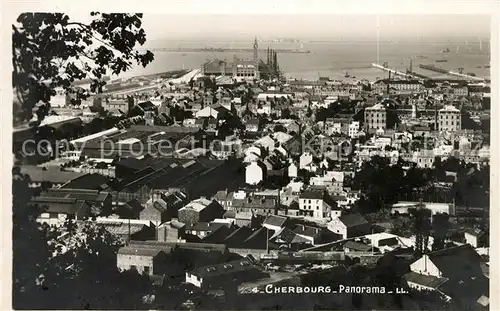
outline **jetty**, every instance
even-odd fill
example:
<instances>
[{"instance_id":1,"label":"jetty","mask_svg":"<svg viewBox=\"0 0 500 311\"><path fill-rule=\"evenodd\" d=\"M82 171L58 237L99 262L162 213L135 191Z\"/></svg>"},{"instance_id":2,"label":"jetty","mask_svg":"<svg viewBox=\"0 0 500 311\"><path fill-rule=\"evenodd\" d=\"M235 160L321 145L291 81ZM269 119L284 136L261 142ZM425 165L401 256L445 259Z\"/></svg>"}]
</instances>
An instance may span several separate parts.
<instances>
[{"instance_id":1,"label":"jetty","mask_svg":"<svg viewBox=\"0 0 500 311\"><path fill-rule=\"evenodd\" d=\"M255 50L248 48L207 48L209 47L201 48L189 48L179 47L177 48L153 48L147 49L153 52L169 52L190 53L194 52L203 53L228 52L237 53L248 52L252 52ZM311 50L293 49L272 49L278 53L292 53L309 54ZM267 49L259 49L258 51L263 53L267 52Z\"/></svg>"},{"instance_id":2,"label":"jetty","mask_svg":"<svg viewBox=\"0 0 500 311\"><path fill-rule=\"evenodd\" d=\"M485 79L480 77L468 75L453 71L451 71L444 69L433 66L435 65L430 65L420 64L419 67L420 68L431 71L439 73L451 75L460 77L466 79L466 80L477 81L485 82L487 80Z\"/></svg>"},{"instance_id":3,"label":"jetty","mask_svg":"<svg viewBox=\"0 0 500 311\"><path fill-rule=\"evenodd\" d=\"M372 67L374 67L380 69L384 71L390 72L392 74L404 77L405 78L420 78L410 73L407 73L392 69L376 63L372 63Z\"/></svg>"}]
</instances>

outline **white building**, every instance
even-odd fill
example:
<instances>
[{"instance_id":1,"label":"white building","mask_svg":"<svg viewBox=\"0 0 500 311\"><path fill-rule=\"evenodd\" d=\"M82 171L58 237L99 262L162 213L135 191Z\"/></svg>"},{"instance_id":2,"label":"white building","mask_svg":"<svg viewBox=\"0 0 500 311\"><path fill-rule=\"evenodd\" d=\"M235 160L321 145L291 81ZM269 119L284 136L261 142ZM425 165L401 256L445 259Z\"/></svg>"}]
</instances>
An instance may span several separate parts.
<instances>
[{"instance_id":1,"label":"white building","mask_svg":"<svg viewBox=\"0 0 500 311\"><path fill-rule=\"evenodd\" d=\"M387 125L387 111L385 106L379 103L371 107L366 108L365 111L365 126L367 130L372 129L385 129Z\"/></svg>"},{"instance_id":2,"label":"white building","mask_svg":"<svg viewBox=\"0 0 500 311\"><path fill-rule=\"evenodd\" d=\"M438 111L438 115L439 129L441 131L455 132L461 130L461 111L453 106L448 105Z\"/></svg>"},{"instance_id":3,"label":"white building","mask_svg":"<svg viewBox=\"0 0 500 311\"><path fill-rule=\"evenodd\" d=\"M349 124L348 133L349 137L354 138L358 137L359 132L360 128L360 122L358 121L353 121Z\"/></svg>"},{"instance_id":4,"label":"white building","mask_svg":"<svg viewBox=\"0 0 500 311\"><path fill-rule=\"evenodd\" d=\"M288 175L290 178L294 178L298 176L298 168L296 164L293 161L289 164L288 169Z\"/></svg>"},{"instance_id":5,"label":"white building","mask_svg":"<svg viewBox=\"0 0 500 311\"><path fill-rule=\"evenodd\" d=\"M317 191L307 190L299 195L299 213L304 216L318 219L322 219L331 217L332 206L334 203L325 192L321 191Z\"/></svg>"},{"instance_id":6,"label":"white building","mask_svg":"<svg viewBox=\"0 0 500 311\"><path fill-rule=\"evenodd\" d=\"M313 162L313 157L311 153L307 152L304 152L300 157L299 164L299 168L301 169L305 169L311 171L315 171L317 167L316 166Z\"/></svg>"},{"instance_id":7,"label":"white building","mask_svg":"<svg viewBox=\"0 0 500 311\"><path fill-rule=\"evenodd\" d=\"M246 167L245 172L245 179L246 183L251 185L255 185L261 182L265 179L265 177L267 170L265 166L262 162L258 161L256 161L251 163Z\"/></svg>"}]
</instances>

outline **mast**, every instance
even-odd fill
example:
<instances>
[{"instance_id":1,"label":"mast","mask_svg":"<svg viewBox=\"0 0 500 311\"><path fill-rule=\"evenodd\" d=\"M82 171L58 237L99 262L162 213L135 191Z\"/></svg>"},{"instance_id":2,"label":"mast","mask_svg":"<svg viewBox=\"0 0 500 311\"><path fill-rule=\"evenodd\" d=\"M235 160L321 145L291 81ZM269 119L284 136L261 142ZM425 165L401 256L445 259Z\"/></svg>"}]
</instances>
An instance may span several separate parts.
<instances>
[{"instance_id":1,"label":"mast","mask_svg":"<svg viewBox=\"0 0 500 311\"><path fill-rule=\"evenodd\" d=\"M379 58L380 54L379 45L379 38L380 34L379 33L380 19L378 15L377 16L377 34L376 32L377 38L377 64L380 64L380 60Z\"/></svg>"}]
</instances>

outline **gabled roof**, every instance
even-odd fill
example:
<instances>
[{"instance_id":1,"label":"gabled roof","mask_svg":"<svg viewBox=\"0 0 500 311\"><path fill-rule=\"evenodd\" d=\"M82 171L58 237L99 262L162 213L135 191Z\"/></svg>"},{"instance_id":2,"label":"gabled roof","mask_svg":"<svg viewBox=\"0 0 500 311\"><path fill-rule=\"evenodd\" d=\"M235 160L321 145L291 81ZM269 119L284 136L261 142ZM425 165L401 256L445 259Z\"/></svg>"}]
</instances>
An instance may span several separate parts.
<instances>
[{"instance_id":1,"label":"gabled roof","mask_svg":"<svg viewBox=\"0 0 500 311\"><path fill-rule=\"evenodd\" d=\"M373 246L362 243L353 241L349 241L344 244L344 248L354 249L354 250L366 252L371 250Z\"/></svg>"},{"instance_id":2,"label":"gabled roof","mask_svg":"<svg viewBox=\"0 0 500 311\"><path fill-rule=\"evenodd\" d=\"M143 230L146 228L150 228L148 226L142 223L129 223L121 221L111 222L112 221L107 221L105 222L97 222L101 225L109 232L112 234L117 235L129 235L134 234Z\"/></svg>"},{"instance_id":3,"label":"gabled roof","mask_svg":"<svg viewBox=\"0 0 500 311\"><path fill-rule=\"evenodd\" d=\"M82 189L97 190L110 188L108 184L110 180L109 177L96 173L86 174L78 177L70 181L62 186L61 188L70 189Z\"/></svg>"},{"instance_id":4,"label":"gabled roof","mask_svg":"<svg viewBox=\"0 0 500 311\"><path fill-rule=\"evenodd\" d=\"M231 233L224 239L223 244L227 245L229 247L241 247L246 239L252 234L252 229L249 227L244 226L237 229Z\"/></svg>"},{"instance_id":5,"label":"gabled roof","mask_svg":"<svg viewBox=\"0 0 500 311\"><path fill-rule=\"evenodd\" d=\"M190 272L190 273L199 277L207 278L212 277L244 271L249 271L253 270L257 271L257 270L252 261L246 258L244 258L239 260L227 262L209 266L201 267Z\"/></svg>"},{"instance_id":6,"label":"gabled roof","mask_svg":"<svg viewBox=\"0 0 500 311\"><path fill-rule=\"evenodd\" d=\"M236 229L233 227L229 227L224 225L213 231L201 240L205 243L216 243L225 244L225 242L224 242L228 236L232 234Z\"/></svg>"},{"instance_id":7,"label":"gabled roof","mask_svg":"<svg viewBox=\"0 0 500 311\"><path fill-rule=\"evenodd\" d=\"M151 257L155 257L161 252L163 252L163 250L156 248L147 247L143 247L136 245L130 245L121 248L118 250L118 254L121 255L131 255L140 256Z\"/></svg>"},{"instance_id":8,"label":"gabled roof","mask_svg":"<svg viewBox=\"0 0 500 311\"><path fill-rule=\"evenodd\" d=\"M302 199L323 199L324 197L324 191L318 190L307 190L301 193L300 192L299 198Z\"/></svg>"},{"instance_id":9,"label":"gabled roof","mask_svg":"<svg viewBox=\"0 0 500 311\"><path fill-rule=\"evenodd\" d=\"M264 222L263 225L269 225L281 227L284 225L288 218L286 217L274 215L270 215Z\"/></svg>"},{"instance_id":10,"label":"gabled roof","mask_svg":"<svg viewBox=\"0 0 500 311\"><path fill-rule=\"evenodd\" d=\"M151 101L144 101L146 102L141 102L137 104L140 107L145 111L151 111L157 108L156 107Z\"/></svg>"},{"instance_id":11,"label":"gabled roof","mask_svg":"<svg viewBox=\"0 0 500 311\"><path fill-rule=\"evenodd\" d=\"M320 228L309 226L299 224L294 227L293 231L297 234L310 237L314 237L313 238L321 234L322 229Z\"/></svg>"},{"instance_id":12,"label":"gabled roof","mask_svg":"<svg viewBox=\"0 0 500 311\"><path fill-rule=\"evenodd\" d=\"M187 230L198 231L205 231L212 232L217 230L223 227L228 227L223 223L204 222L200 222L193 225L194 226L189 226L186 228Z\"/></svg>"},{"instance_id":13,"label":"gabled roof","mask_svg":"<svg viewBox=\"0 0 500 311\"><path fill-rule=\"evenodd\" d=\"M465 230L465 233L467 233L474 236L479 238L480 237L484 235L485 233L485 232L477 228L475 229L471 229Z\"/></svg>"},{"instance_id":14,"label":"gabled roof","mask_svg":"<svg viewBox=\"0 0 500 311\"><path fill-rule=\"evenodd\" d=\"M109 192L102 192L97 190L77 189L67 189L59 188L57 189L49 189L40 195L42 197L49 197L70 198L74 198L80 200L91 202L101 203L105 201L109 196Z\"/></svg>"},{"instance_id":15,"label":"gabled roof","mask_svg":"<svg viewBox=\"0 0 500 311\"><path fill-rule=\"evenodd\" d=\"M417 284L431 288L436 289L441 285L445 283L449 279L445 278L441 278L430 275L425 275L414 272L407 272L403 277L407 282L411 282Z\"/></svg>"},{"instance_id":16,"label":"gabled roof","mask_svg":"<svg viewBox=\"0 0 500 311\"><path fill-rule=\"evenodd\" d=\"M342 214L339 218L340 221L347 227L354 227L360 225L368 224L368 222L361 214L357 213L351 213L349 214Z\"/></svg>"},{"instance_id":17,"label":"gabled roof","mask_svg":"<svg viewBox=\"0 0 500 311\"><path fill-rule=\"evenodd\" d=\"M44 208L43 212L56 213L61 213L71 215L76 215L77 217L90 216L90 207L88 203L83 200L79 200L75 198L51 197L36 197L30 200L29 204L38 206Z\"/></svg>"},{"instance_id":18,"label":"gabled roof","mask_svg":"<svg viewBox=\"0 0 500 311\"><path fill-rule=\"evenodd\" d=\"M31 182L45 182L60 183L64 183L87 174L85 173L69 171L63 171L59 168L50 167L45 170L41 167L28 165L20 166L21 173L29 175Z\"/></svg>"},{"instance_id":19,"label":"gabled roof","mask_svg":"<svg viewBox=\"0 0 500 311\"><path fill-rule=\"evenodd\" d=\"M460 279L467 279L472 276L484 276L480 267L481 257L470 245L466 244L464 245L458 246L428 253L428 256L445 277L454 277Z\"/></svg>"},{"instance_id":20,"label":"gabled roof","mask_svg":"<svg viewBox=\"0 0 500 311\"><path fill-rule=\"evenodd\" d=\"M132 209L132 210L136 210L140 211L144 209L144 207L137 199L133 199L127 202L126 202L125 206L126 206Z\"/></svg>"}]
</instances>

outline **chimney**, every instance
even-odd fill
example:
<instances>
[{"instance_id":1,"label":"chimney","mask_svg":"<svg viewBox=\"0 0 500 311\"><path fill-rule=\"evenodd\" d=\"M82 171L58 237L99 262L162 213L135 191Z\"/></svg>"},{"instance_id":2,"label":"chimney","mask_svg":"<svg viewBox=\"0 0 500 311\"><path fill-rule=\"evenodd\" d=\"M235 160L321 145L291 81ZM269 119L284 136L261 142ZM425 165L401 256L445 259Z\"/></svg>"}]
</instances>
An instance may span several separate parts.
<instances>
[{"instance_id":1,"label":"chimney","mask_svg":"<svg viewBox=\"0 0 500 311\"><path fill-rule=\"evenodd\" d=\"M438 116L437 103L435 99L434 102L434 130L437 131L438 129Z\"/></svg>"}]
</instances>

